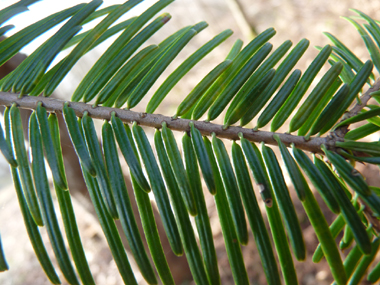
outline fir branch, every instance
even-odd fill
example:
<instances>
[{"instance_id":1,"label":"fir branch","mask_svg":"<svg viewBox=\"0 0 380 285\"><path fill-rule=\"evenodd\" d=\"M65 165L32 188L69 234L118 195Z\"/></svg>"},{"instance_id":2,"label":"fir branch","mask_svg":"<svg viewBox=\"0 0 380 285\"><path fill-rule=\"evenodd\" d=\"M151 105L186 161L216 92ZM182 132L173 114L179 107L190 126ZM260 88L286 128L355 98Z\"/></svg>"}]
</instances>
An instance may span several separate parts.
<instances>
[{"instance_id":1,"label":"fir branch","mask_svg":"<svg viewBox=\"0 0 380 285\"><path fill-rule=\"evenodd\" d=\"M112 108L99 106L94 108L89 104L78 102L70 102L70 106L75 112L78 117L82 117L85 111L93 118L106 120L110 120L112 111L125 123L131 123L136 122L140 125L156 128L161 128L163 122L166 122L168 127L173 130L186 132L190 132L189 124L192 120L182 119L176 119L158 114L148 114L122 109ZM246 128L232 126L225 130L222 125L201 121L193 121L196 128L200 131L202 135L211 136L212 133L215 133L217 137L235 140L239 140L238 134L241 132L245 138L252 142L263 142L267 144L277 145L277 142L272 138L275 133L264 131L256 131ZM38 102L42 102L42 105L50 112L62 113L63 106L66 101L58 99L38 96L40 97L25 96L19 99L18 94L0 92L0 105L9 106L14 102L21 108L26 109L36 109ZM329 149L334 150L335 140L327 137L319 137L311 138L307 142L303 137L294 135L277 133L283 143L288 146L293 143L298 148L315 153L323 153L320 148L322 144L326 145Z\"/></svg>"}]
</instances>

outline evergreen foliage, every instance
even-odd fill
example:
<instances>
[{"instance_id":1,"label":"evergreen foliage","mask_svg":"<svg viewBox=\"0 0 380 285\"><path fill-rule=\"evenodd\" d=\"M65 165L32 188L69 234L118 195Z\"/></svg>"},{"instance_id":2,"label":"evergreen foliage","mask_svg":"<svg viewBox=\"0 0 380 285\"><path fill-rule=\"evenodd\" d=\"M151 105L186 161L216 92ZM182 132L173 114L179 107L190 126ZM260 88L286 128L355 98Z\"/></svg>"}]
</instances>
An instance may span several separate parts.
<instances>
[{"instance_id":1,"label":"evergreen foliage","mask_svg":"<svg viewBox=\"0 0 380 285\"><path fill-rule=\"evenodd\" d=\"M114 22L143 0L134 0L99 10L102 0L94 0L86 4L80 4L45 18L0 42L0 65L4 63L42 33L67 20L61 28L0 82L0 104L5 106L4 122L0 128L0 150L9 164L24 221L34 250L48 279L54 284L59 284L60 280L42 242L39 227L46 227L59 268L69 284L94 284L77 228L63 162L56 111L62 111L96 213L121 276L126 285L137 283L119 235L125 235L141 274L149 284L174 284L159 238L148 194L152 190L172 250L177 256L185 253L195 284L220 284L215 248L201 183L202 176L209 191L214 197L235 284L249 284L240 246L248 243L248 230L252 231L268 284L298 284L292 253L298 262L307 259L304 239L283 174L288 174L320 243L312 258L316 263L325 256L336 284L358 284L364 277L374 284L380 277L380 266L376 265L372 271L367 270L379 250L380 190L367 183L366 178L354 167L357 162L380 165L380 142L368 141L369 135L380 130L379 83L372 72L373 68L380 70L380 28L379 23L358 10L352 10L359 16L346 19L357 28L372 58L364 63L333 35L326 33L332 44L324 46L304 72L293 69L310 44L305 38L290 50L292 43L288 40L275 50L269 41L276 33L273 27L263 31L244 47L239 39L228 55L203 78L188 96L184 96L173 118L153 114L170 90L205 56L232 34L231 30L224 31L206 43L185 60L160 86L148 103L144 115L133 111L167 67L195 36L208 26L205 22L182 28L156 45L143 47L144 43L170 20L170 14L155 15L175 0L160 0L140 15L113 26ZM48 98L78 60L89 51L118 31L122 32L88 72L71 97L64 101ZM36 1L22 0L0 11L0 25L25 10ZM32 156L30 164L26 152L19 108L30 108L34 110L29 119L29 139ZM336 216L336 220L329 226L307 181L312 183L327 206ZM124 158L130 171L135 197L129 197L120 164ZM139 234L129 199L137 199L145 237ZM345 260L341 259L340 248L335 239L342 230L344 234L340 245L355 242ZM50 170L60 209L54 208L47 178ZM91 30L80 34L81 26L103 15L108 15ZM51 67L54 58L62 51L72 45L74 49L63 59ZM156 128L154 142L150 143L141 125ZM104 120L100 145L94 125L96 119ZM0 241L0 272L9 269ZM264 203L269 223L269 229L265 225L258 203ZM290 121L288 134L275 133L286 121ZM255 197L249 170L260 190L261 197ZM175 139L173 131L184 131L181 148ZM56 211L61 211L65 232L58 227ZM225 110L224 125L212 123ZM229 151L221 138L233 140L230 158ZM258 123L254 129L242 128L256 118ZM281 154L278 158L268 145L277 145ZM119 233L114 222L120 218L123 231ZM13 26L0 26L0 33L5 34ZM349 130L350 124L364 122L363 126ZM72 261L64 244L66 238L72 255ZM311 91L310 86L317 76L321 78ZM271 133L259 129L270 123ZM147 239L149 253L144 249L142 239ZM320 70L329 63L330 67L322 76ZM207 123L198 119L207 112ZM191 223L190 216L195 217L195 228ZM281 170L281 158L286 168Z\"/></svg>"}]
</instances>

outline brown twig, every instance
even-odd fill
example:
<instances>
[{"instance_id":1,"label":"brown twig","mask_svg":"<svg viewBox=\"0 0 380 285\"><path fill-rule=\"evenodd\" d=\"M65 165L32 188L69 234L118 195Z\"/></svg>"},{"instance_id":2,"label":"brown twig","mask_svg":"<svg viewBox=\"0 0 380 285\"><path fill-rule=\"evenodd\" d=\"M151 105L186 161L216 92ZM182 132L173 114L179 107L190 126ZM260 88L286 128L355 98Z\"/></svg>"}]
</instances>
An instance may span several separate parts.
<instances>
[{"instance_id":1,"label":"brown twig","mask_svg":"<svg viewBox=\"0 0 380 285\"><path fill-rule=\"evenodd\" d=\"M345 120L356 115L366 106L371 97L370 93L380 90L380 79L378 79L360 98L360 103L358 103L348 112L343 117L340 122ZM345 134L349 131L348 127L350 126L348 125L344 125L334 130L334 134L338 137L343 138Z\"/></svg>"},{"instance_id":2,"label":"brown twig","mask_svg":"<svg viewBox=\"0 0 380 285\"><path fill-rule=\"evenodd\" d=\"M369 221L373 228L378 233L380 233L380 221L376 215L370 207L360 198L359 197L360 203L362 203L364 205L364 209L363 211L365 215Z\"/></svg>"},{"instance_id":3,"label":"brown twig","mask_svg":"<svg viewBox=\"0 0 380 285\"><path fill-rule=\"evenodd\" d=\"M162 123L165 121L170 129L184 132L189 131L189 124L192 120L182 119L174 119L170 117L157 114L149 114L136 112L128 110L98 106L94 108L89 104L78 102L70 102L70 106L75 112L77 116L82 117L85 110L93 118L106 120L110 120L111 113L114 112L123 122L128 123L136 122L141 125L156 128L161 128ZM209 136L214 133L220 138L225 138L233 140L239 140L238 134L241 132L245 138L253 142L262 142L273 145L278 145L273 138L273 132L259 131L254 131L251 129L232 126L225 130L222 125L200 121L193 121L196 128L204 135ZM9 106L14 102L21 108L28 109L35 109L38 102L42 102L43 106L50 112L62 112L63 106L66 101L47 97L39 97L25 96L19 99L18 94L0 92L0 105ZM306 141L304 137L287 134L277 133L284 144L289 147L292 143L298 148L315 153L323 153L319 147L324 143L328 148L333 150L335 141L326 137L316 137Z\"/></svg>"},{"instance_id":4,"label":"brown twig","mask_svg":"<svg viewBox=\"0 0 380 285\"><path fill-rule=\"evenodd\" d=\"M380 78L360 97L360 101L348 112L344 116L340 122L345 120L356 115L366 106L371 97L370 93L380 90ZM365 215L372 225L375 230L379 233L380 231L380 222L369 206L360 198L360 202L365 205L364 211ZM348 131L349 125L345 125L340 127L333 131L333 136L336 136L338 138L343 138Z\"/></svg>"}]
</instances>

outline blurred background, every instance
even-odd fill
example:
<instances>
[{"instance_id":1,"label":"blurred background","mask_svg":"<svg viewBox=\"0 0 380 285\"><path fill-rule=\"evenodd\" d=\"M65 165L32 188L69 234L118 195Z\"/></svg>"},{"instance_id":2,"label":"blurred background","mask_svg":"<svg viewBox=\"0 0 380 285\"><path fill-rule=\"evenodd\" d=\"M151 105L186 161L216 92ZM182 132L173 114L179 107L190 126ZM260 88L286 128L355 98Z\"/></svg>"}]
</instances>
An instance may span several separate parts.
<instances>
[{"instance_id":1,"label":"blurred background","mask_svg":"<svg viewBox=\"0 0 380 285\"><path fill-rule=\"evenodd\" d=\"M152 94L163 81L181 62L202 45L216 35L226 29L231 29L235 32L230 38L208 55L187 74L172 90L155 113L173 115L179 103L210 70L225 58L233 43L238 39L242 39L246 45L254 36L270 27L274 27L278 33L270 41L274 46L273 50L289 38L293 42L293 46L303 38L310 39L310 46L296 67L304 71L318 52L313 46L323 46L329 43L323 32L327 31L338 37L342 41L364 62L369 56L359 35L353 26L339 16L354 16L349 9L356 8L376 19L380 19L380 2L367 0L307 0L177 0L162 11L170 13L173 18L143 46L156 44L170 34L187 25L191 25L205 20L210 26L196 36L169 67L161 78L153 87L151 93L132 110L143 111ZM0 273L0 284L10 285L27 284L50 284L44 274L34 254L27 236L11 181L8 166L0 156L0 231L4 249L10 268L9 272ZM78 162L63 122L61 121L61 134L67 175L83 243L91 269L97 284L117 285L122 283L96 217L80 173ZM83 57L61 84L53 96L68 100L85 74L117 36L114 36ZM5 36L9 36L34 22L62 9L78 4L81 1L67 0L63 1L45 0L30 6L30 10L10 20L16 27ZM213 198L206 189L205 195L217 252L222 284L234 284L230 270ZM300 284L330 284L332 280L326 262L315 264L309 259L303 263L295 261ZM251 234L249 244L242 249L251 284L266 284L259 257ZM162 241L176 284L192 284L190 272L185 257L177 257L172 254L163 234ZM52 33L46 33L36 40L0 68L0 78L11 71L44 40L50 37ZM302 225L310 258L318 242L300 204L293 199ZM378 186L378 168L367 167L361 169L371 185ZM118 22L139 14L156 1L146 0L128 13ZM316 194L329 223L335 219ZM42 233L51 257L53 258L46 232L42 229ZM10 5L16 1L0 0L0 9ZM119 1L104 0L103 7L124 2ZM127 185L131 189L127 171L125 171ZM93 27L98 21L93 24L85 25L84 30ZM25 128L27 123L28 112L24 112ZM58 60L68 54L69 50L59 55ZM283 126L278 132L287 132L287 126ZM145 284L144 280L137 274L140 284ZM147 134L153 135L154 130L146 129ZM323 73L323 69L315 81L317 83ZM294 191L289 183L290 192L294 195ZM176 133L179 139L183 134ZM98 121L99 127L103 123Z\"/></svg>"}]
</instances>

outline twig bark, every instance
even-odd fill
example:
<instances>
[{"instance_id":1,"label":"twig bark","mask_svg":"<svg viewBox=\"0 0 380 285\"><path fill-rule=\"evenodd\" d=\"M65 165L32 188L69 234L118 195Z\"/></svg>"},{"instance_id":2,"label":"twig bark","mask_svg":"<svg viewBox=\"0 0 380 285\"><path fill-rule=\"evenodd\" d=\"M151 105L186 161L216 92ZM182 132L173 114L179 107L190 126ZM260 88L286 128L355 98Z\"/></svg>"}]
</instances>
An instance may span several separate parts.
<instances>
[{"instance_id":1,"label":"twig bark","mask_svg":"<svg viewBox=\"0 0 380 285\"><path fill-rule=\"evenodd\" d=\"M110 120L111 113L114 112L123 122L128 123L136 122L140 125L156 128L161 128L163 122L166 122L169 128L173 130L186 132L190 130L189 124L192 120L182 119L173 119L170 117L157 114L150 114L135 112L128 110L98 106L94 108L89 104L78 102L70 102L70 106L75 112L77 116L82 117L85 111L93 118L106 120ZM257 143L262 142L273 145L278 145L273 138L273 132L259 131L254 131L251 129L232 126L223 131L223 125L200 121L193 121L196 128L200 131L202 135L209 136L214 133L220 138L225 138L233 140L239 140L238 134L241 132L246 139ZM25 96L19 99L18 94L0 92L0 105L11 106L15 102L20 108L29 109L36 109L38 102L42 102L43 106L50 112L62 112L63 106L66 101L58 99L46 97L39 97ZM336 141L326 137L316 137L306 141L304 137L287 134L277 133L284 144L289 147L292 143L298 148L315 153L323 153L320 147L323 143L330 149L334 150L334 142Z\"/></svg>"},{"instance_id":2,"label":"twig bark","mask_svg":"<svg viewBox=\"0 0 380 285\"><path fill-rule=\"evenodd\" d=\"M348 112L344 116L341 121L345 120L356 115L366 106L368 102L371 98L370 93L380 90L380 79L376 79L378 80L360 97L360 103L358 103ZM364 212L367 218L370 222L374 229L379 233L380 231L380 222L369 206L360 198L359 199L361 204L365 205ZM343 138L345 134L349 131L349 124L336 129L333 133L337 138Z\"/></svg>"},{"instance_id":3,"label":"twig bark","mask_svg":"<svg viewBox=\"0 0 380 285\"><path fill-rule=\"evenodd\" d=\"M366 106L368 102L371 98L370 94L373 92L380 90L380 79L378 79L360 98L360 103L357 103L350 111L345 114L341 121L345 120L356 115ZM345 125L335 130L334 133L337 136L343 138L345 134L349 131L349 125Z\"/></svg>"}]
</instances>

